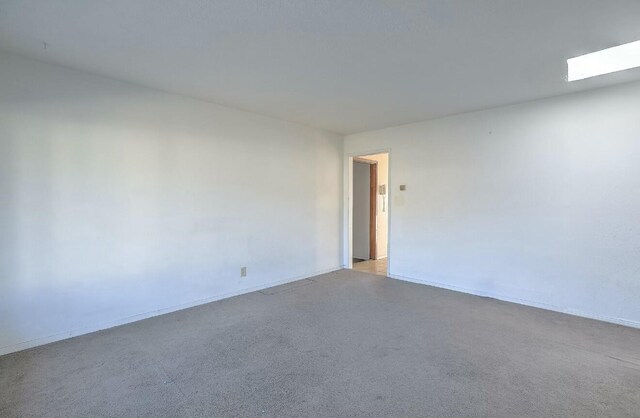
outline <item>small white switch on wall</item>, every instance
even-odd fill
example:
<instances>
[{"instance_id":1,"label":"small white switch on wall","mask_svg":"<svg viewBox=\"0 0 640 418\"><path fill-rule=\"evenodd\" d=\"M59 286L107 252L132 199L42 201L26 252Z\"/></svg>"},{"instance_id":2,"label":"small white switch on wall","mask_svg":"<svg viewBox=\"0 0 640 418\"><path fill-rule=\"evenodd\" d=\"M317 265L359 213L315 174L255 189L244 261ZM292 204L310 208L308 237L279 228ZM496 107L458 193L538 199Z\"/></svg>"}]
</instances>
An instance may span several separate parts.
<instances>
[{"instance_id":1,"label":"small white switch on wall","mask_svg":"<svg viewBox=\"0 0 640 418\"><path fill-rule=\"evenodd\" d=\"M241 277L246 277L247 275L247 268L245 267L241 267L240 274Z\"/></svg>"}]
</instances>

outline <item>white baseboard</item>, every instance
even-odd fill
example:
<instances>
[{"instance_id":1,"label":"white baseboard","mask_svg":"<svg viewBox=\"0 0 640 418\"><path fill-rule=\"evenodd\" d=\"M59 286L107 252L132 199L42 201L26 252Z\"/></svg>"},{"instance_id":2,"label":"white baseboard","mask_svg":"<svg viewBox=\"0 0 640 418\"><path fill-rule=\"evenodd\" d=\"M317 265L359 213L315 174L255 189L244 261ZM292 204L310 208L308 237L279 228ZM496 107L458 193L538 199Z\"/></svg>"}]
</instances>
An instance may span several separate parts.
<instances>
[{"instance_id":1,"label":"white baseboard","mask_svg":"<svg viewBox=\"0 0 640 418\"><path fill-rule=\"evenodd\" d=\"M484 297L493 298L499 300L552 311L601 321L640 329L640 322L626 319L592 314L587 313L569 308L558 307L554 305L516 298L495 293L480 290L461 287L447 284L403 276L390 274L389 277L393 279L431 286L459 292Z\"/></svg>"},{"instance_id":2,"label":"white baseboard","mask_svg":"<svg viewBox=\"0 0 640 418\"><path fill-rule=\"evenodd\" d=\"M98 324L94 326L80 328L44 337L0 347L0 356L11 353L66 339L94 332L103 330L156 316L169 313L228 298L300 280L340 270L344 267L340 266L318 271L304 275L267 283L226 293L220 294L197 300L152 311L138 314Z\"/></svg>"}]
</instances>

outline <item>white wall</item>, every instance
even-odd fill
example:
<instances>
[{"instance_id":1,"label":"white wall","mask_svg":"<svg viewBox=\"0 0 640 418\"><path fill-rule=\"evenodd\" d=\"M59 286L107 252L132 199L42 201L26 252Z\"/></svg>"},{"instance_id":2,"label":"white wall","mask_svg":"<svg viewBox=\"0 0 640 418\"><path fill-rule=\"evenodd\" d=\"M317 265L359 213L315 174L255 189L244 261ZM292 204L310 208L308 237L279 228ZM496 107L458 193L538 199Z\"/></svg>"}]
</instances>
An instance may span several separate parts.
<instances>
[{"instance_id":1,"label":"white wall","mask_svg":"<svg viewBox=\"0 0 640 418\"><path fill-rule=\"evenodd\" d=\"M0 354L242 292L338 268L341 263L340 235L342 174L342 137L310 128L114 81L1 53L0 58ZM240 279L240 266L248 266L248 276Z\"/></svg>"},{"instance_id":2,"label":"white wall","mask_svg":"<svg viewBox=\"0 0 640 418\"><path fill-rule=\"evenodd\" d=\"M370 258L369 238L370 210L370 164L353 161L353 257L356 258L366 260Z\"/></svg>"},{"instance_id":3,"label":"white wall","mask_svg":"<svg viewBox=\"0 0 640 418\"><path fill-rule=\"evenodd\" d=\"M640 82L579 94L348 136L345 140L345 155L390 148L392 200L390 227L390 271L392 276L636 326L640 323ZM400 184L408 185L405 193L398 190Z\"/></svg>"}]
</instances>

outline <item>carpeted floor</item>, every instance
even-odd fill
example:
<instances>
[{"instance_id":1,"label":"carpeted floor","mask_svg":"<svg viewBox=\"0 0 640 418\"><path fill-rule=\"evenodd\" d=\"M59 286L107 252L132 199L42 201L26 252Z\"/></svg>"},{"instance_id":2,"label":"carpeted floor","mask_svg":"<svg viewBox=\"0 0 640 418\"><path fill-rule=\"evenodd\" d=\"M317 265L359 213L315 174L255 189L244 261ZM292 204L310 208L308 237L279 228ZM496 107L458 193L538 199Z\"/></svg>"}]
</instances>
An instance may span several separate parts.
<instances>
[{"instance_id":1,"label":"carpeted floor","mask_svg":"<svg viewBox=\"0 0 640 418\"><path fill-rule=\"evenodd\" d=\"M0 417L106 416L198 416L345 417L349 416L438 417L640 417L640 330L633 329L361 273L345 270L253 293L0 357Z\"/></svg>"}]
</instances>

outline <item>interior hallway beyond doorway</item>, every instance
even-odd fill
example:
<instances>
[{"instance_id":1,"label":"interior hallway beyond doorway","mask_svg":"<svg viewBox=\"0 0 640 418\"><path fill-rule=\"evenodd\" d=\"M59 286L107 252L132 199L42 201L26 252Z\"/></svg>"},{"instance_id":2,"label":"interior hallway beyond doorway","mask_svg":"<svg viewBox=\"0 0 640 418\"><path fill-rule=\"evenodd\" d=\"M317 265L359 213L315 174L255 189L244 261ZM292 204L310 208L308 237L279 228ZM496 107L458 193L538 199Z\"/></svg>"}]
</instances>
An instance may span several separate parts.
<instances>
[{"instance_id":1,"label":"interior hallway beyond doorway","mask_svg":"<svg viewBox=\"0 0 640 418\"><path fill-rule=\"evenodd\" d=\"M387 276L387 257L375 260L370 260L358 261L354 260L353 269L358 271L370 273L383 276Z\"/></svg>"}]
</instances>

